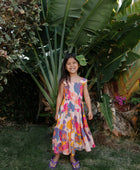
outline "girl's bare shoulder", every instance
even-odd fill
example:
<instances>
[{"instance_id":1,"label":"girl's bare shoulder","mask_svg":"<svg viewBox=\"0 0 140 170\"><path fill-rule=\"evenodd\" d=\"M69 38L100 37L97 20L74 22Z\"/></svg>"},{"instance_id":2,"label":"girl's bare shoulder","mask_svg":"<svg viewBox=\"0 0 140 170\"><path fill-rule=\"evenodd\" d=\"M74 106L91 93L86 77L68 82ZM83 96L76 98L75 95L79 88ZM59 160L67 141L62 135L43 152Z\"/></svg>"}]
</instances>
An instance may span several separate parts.
<instances>
[{"instance_id":1,"label":"girl's bare shoulder","mask_svg":"<svg viewBox=\"0 0 140 170\"><path fill-rule=\"evenodd\" d=\"M61 82L62 87L63 86L67 84L66 78L65 80L64 78Z\"/></svg>"}]
</instances>

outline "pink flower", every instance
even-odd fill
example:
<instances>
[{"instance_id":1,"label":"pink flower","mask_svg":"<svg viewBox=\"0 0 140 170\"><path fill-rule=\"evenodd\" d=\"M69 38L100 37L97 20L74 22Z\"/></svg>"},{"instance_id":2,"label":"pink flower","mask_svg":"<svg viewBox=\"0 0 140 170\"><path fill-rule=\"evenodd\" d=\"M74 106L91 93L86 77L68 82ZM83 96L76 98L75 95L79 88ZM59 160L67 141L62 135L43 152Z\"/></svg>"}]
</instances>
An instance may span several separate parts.
<instances>
[{"instance_id":1,"label":"pink flower","mask_svg":"<svg viewBox=\"0 0 140 170\"><path fill-rule=\"evenodd\" d=\"M115 100L119 105L123 105L125 100L126 100L126 97L119 96L115 96L116 99Z\"/></svg>"}]
</instances>

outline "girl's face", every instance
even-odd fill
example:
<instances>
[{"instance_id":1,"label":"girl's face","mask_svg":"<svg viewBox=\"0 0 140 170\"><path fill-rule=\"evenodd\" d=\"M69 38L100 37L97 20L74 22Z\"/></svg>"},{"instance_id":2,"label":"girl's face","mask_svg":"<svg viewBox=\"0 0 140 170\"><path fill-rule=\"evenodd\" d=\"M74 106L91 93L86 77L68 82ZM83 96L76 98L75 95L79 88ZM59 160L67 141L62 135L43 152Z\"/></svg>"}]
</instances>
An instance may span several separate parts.
<instances>
[{"instance_id":1,"label":"girl's face","mask_svg":"<svg viewBox=\"0 0 140 170\"><path fill-rule=\"evenodd\" d=\"M68 59L66 63L66 70L71 74L73 74L77 73L79 66L78 62L72 57Z\"/></svg>"}]
</instances>

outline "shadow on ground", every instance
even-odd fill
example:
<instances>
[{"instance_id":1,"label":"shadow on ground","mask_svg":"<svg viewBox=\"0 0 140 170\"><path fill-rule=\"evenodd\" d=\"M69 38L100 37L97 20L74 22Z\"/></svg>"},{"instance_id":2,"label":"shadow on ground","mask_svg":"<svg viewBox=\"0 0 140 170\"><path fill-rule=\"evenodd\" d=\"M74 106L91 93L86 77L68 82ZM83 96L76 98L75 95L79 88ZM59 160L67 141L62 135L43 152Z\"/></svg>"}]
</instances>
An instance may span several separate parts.
<instances>
[{"instance_id":1,"label":"shadow on ground","mask_svg":"<svg viewBox=\"0 0 140 170\"><path fill-rule=\"evenodd\" d=\"M52 128L43 125L39 126L31 126L27 126L11 127L1 127L0 130L0 170L49 170L48 164L51 157L52 157L53 153L51 149L51 140L53 131ZM120 138L115 137L108 134L104 132L100 131L101 132L95 132L93 133L96 144L96 147L92 151L88 153L84 151L77 152L76 156L80 161L81 166L81 170L140 170L140 142L138 139ZM62 155L56 170L72 170L71 165L69 161L69 157Z\"/></svg>"}]
</instances>

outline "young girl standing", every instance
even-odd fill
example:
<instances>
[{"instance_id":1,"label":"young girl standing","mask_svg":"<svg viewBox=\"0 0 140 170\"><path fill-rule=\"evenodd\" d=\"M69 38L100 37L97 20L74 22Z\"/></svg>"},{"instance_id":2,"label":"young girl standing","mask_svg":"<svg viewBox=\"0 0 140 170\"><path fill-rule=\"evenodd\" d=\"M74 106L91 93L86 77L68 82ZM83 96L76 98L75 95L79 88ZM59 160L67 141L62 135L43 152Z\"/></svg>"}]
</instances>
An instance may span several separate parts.
<instances>
[{"instance_id":1,"label":"young girl standing","mask_svg":"<svg viewBox=\"0 0 140 170\"><path fill-rule=\"evenodd\" d=\"M93 116L91 108L91 103L87 87L87 79L80 77L77 72L80 66L80 62L76 58L75 54L67 54L65 58L64 59L62 66L62 74L59 85L58 95L57 99L56 108L55 120L57 120L57 123L54 129L53 137L52 142L52 147L54 151L55 155L56 156L53 156L49 164L50 169L51 168L55 168L58 162L61 153L65 155L70 155L70 160L73 169L79 169L80 167L79 161L74 157L75 155L76 150L81 150L85 149L87 152L91 151L91 148L95 147L95 144L91 133L87 123L86 117L83 106L82 97L84 96L85 101L88 108L88 117L90 121L93 117Z\"/></svg>"}]
</instances>

